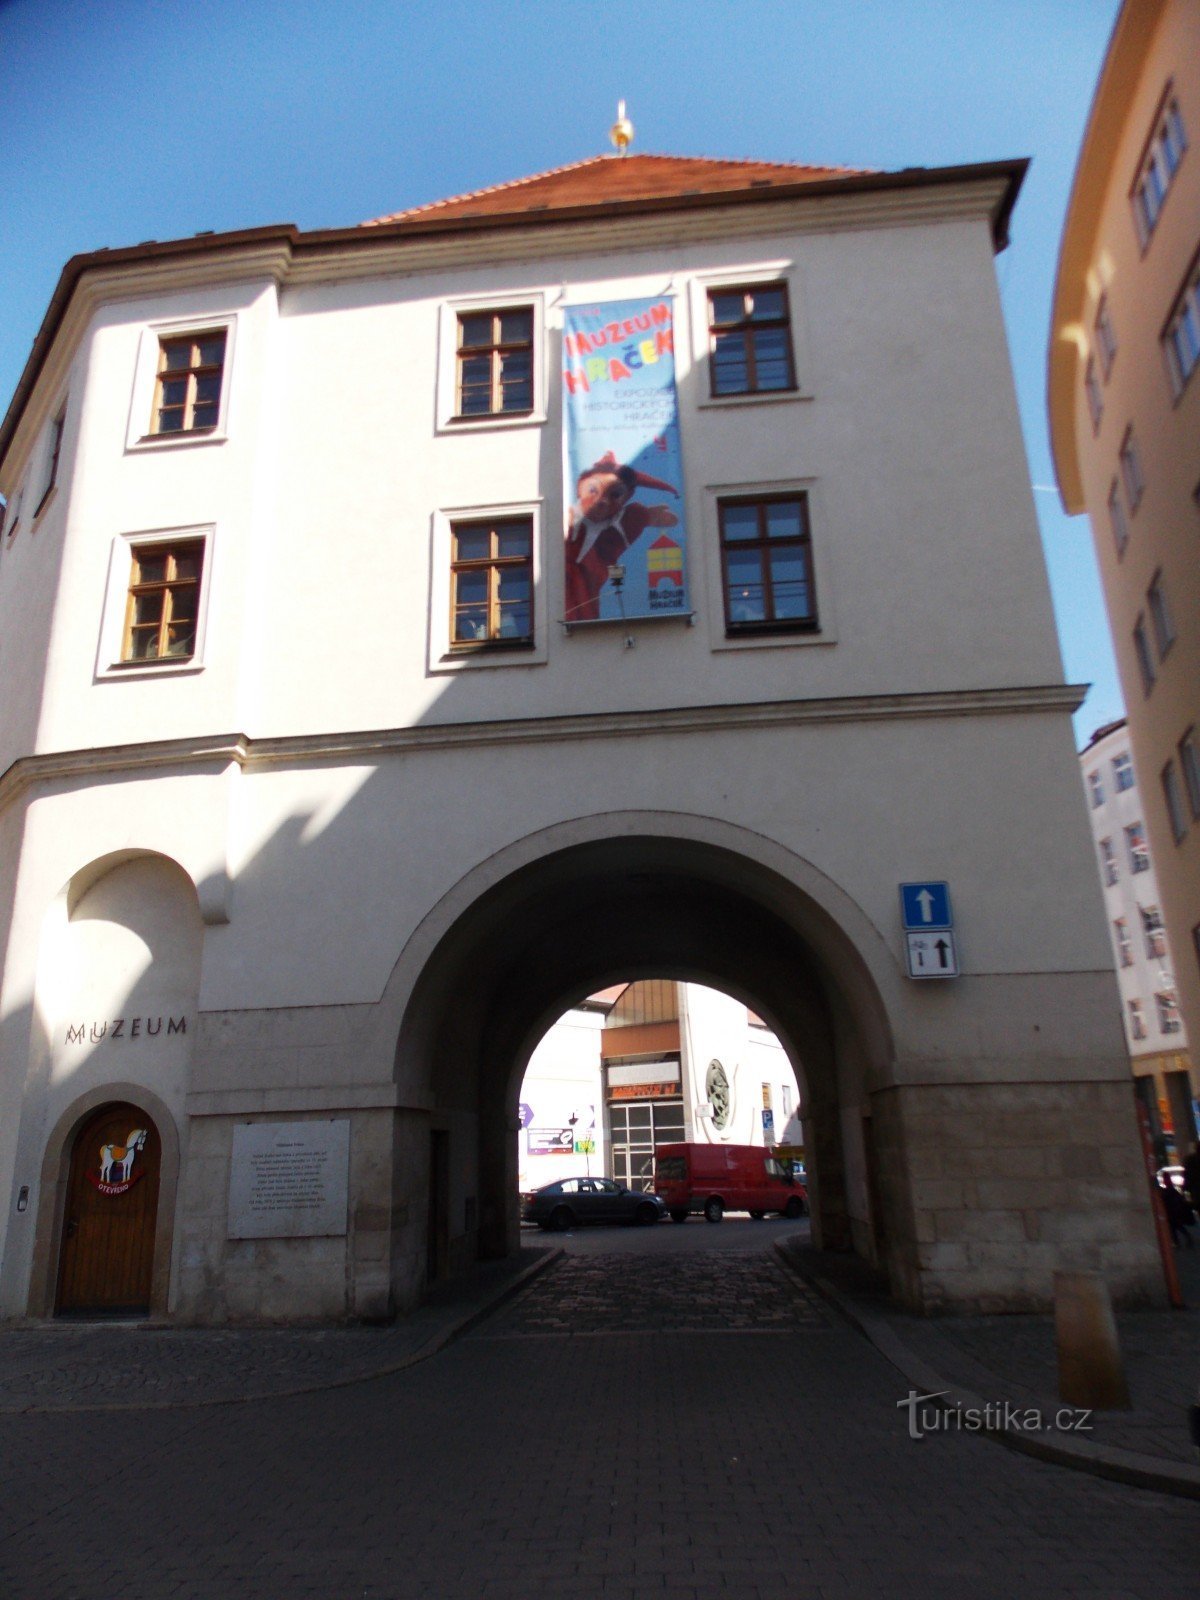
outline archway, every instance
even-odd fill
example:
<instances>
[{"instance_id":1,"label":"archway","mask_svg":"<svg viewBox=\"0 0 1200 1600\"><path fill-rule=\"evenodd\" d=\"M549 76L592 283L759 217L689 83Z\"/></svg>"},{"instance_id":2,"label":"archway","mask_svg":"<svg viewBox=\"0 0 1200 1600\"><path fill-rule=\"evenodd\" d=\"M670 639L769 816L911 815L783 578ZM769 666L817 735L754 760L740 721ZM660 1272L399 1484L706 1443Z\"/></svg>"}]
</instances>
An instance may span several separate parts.
<instances>
[{"instance_id":1,"label":"archway","mask_svg":"<svg viewBox=\"0 0 1200 1600\"><path fill-rule=\"evenodd\" d=\"M516 1167L519 1087L532 1050L555 1019L590 992L610 983L662 976L709 985L736 997L768 1021L802 1077L814 1239L824 1248L874 1251L862 1130L873 1090L891 1081L891 1035L885 1008L859 943L874 932L862 917L858 943L810 887L741 851L694 838L630 831L546 851L501 877L464 905L430 951L410 992L397 1044L397 1079L428 1095L430 1128L449 1137L458 1189L450 1197L450 1266L508 1254L519 1247Z\"/></svg>"},{"instance_id":2,"label":"archway","mask_svg":"<svg viewBox=\"0 0 1200 1600\"><path fill-rule=\"evenodd\" d=\"M157 1126L144 1110L129 1102L105 1105L82 1124L73 1144L61 1236L55 1307L57 1314L149 1314L152 1296L162 1148Z\"/></svg>"}]
</instances>

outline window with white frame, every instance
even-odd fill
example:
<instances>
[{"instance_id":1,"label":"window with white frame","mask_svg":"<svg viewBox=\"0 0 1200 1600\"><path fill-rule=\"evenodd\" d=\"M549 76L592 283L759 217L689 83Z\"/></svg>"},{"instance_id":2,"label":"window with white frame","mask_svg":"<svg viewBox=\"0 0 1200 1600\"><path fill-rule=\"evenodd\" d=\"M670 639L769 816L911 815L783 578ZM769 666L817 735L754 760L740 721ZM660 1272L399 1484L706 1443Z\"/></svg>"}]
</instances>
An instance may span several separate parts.
<instances>
[{"instance_id":1,"label":"window with white frame","mask_svg":"<svg viewBox=\"0 0 1200 1600\"><path fill-rule=\"evenodd\" d=\"M1161 912L1158 906L1139 907L1147 959L1160 960L1166 958L1166 932Z\"/></svg>"},{"instance_id":2,"label":"window with white frame","mask_svg":"<svg viewBox=\"0 0 1200 1600\"><path fill-rule=\"evenodd\" d=\"M1104 405L1103 395L1097 371L1097 366L1094 356L1089 355L1085 367L1084 384L1093 431L1098 431L1102 420Z\"/></svg>"},{"instance_id":3,"label":"window with white frame","mask_svg":"<svg viewBox=\"0 0 1200 1600\"><path fill-rule=\"evenodd\" d=\"M1156 992L1155 997L1160 1032L1165 1035L1175 1034L1181 1031L1182 1026L1175 991Z\"/></svg>"},{"instance_id":4,"label":"window with white frame","mask_svg":"<svg viewBox=\"0 0 1200 1600\"><path fill-rule=\"evenodd\" d=\"M1131 871L1135 874L1149 870L1150 862L1148 847L1143 823L1139 821L1125 828L1124 833Z\"/></svg>"},{"instance_id":5,"label":"window with white frame","mask_svg":"<svg viewBox=\"0 0 1200 1600\"><path fill-rule=\"evenodd\" d=\"M142 329L134 372L133 390L126 433L126 450L135 453L207 447L223 443L227 435L235 357L236 312L150 323Z\"/></svg>"},{"instance_id":6,"label":"window with white frame","mask_svg":"<svg viewBox=\"0 0 1200 1600\"><path fill-rule=\"evenodd\" d=\"M1106 380L1110 374L1117 350L1117 342L1106 295L1102 295L1097 307L1094 324L1095 342L1103 375Z\"/></svg>"},{"instance_id":7,"label":"window with white frame","mask_svg":"<svg viewBox=\"0 0 1200 1600\"><path fill-rule=\"evenodd\" d=\"M1131 755L1127 750L1119 753L1112 758L1112 764L1115 792L1125 792L1135 787L1135 777Z\"/></svg>"},{"instance_id":8,"label":"window with white frame","mask_svg":"<svg viewBox=\"0 0 1200 1600\"><path fill-rule=\"evenodd\" d=\"M1133 965L1132 942L1126 918L1116 918L1113 923L1114 942L1118 957L1119 965L1123 968L1127 968Z\"/></svg>"},{"instance_id":9,"label":"window with white frame","mask_svg":"<svg viewBox=\"0 0 1200 1600\"><path fill-rule=\"evenodd\" d=\"M153 435L212 432L218 423L226 353L226 331L223 326L174 336L160 336L152 410L148 432Z\"/></svg>"},{"instance_id":10,"label":"window with white frame","mask_svg":"<svg viewBox=\"0 0 1200 1600\"><path fill-rule=\"evenodd\" d=\"M1188 830L1188 822L1184 807L1183 797L1174 760L1170 759L1162 768L1160 778L1168 817L1175 842L1180 844Z\"/></svg>"},{"instance_id":11,"label":"window with white frame","mask_svg":"<svg viewBox=\"0 0 1200 1600\"><path fill-rule=\"evenodd\" d=\"M527 415L533 411L534 348L534 311L530 304L478 310L460 310L457 314L456 369L456 417L477 418L492 415Z\"/></svg>"},{"instance_id":12,"label":"window with white frame","mask_svg":"<svg viewBox=\"0 0 1200 1600\"><path fill-rule=\"evenodd\" d=\"M1138 236L1144 248L1147 244L1156 226L1168 193L1187 147L1187 139L1177 100L1169 88L1163 101L1132 188L1131 199Z\"/></svg>"},{"instance_id":13,"label":"window with white frame","mask_svg":"<svg viewBox=\"0 0 1200 1600\"><path fill-rule=\"evenodd\" d=\"M114 542L97 667L99 676L114 677L137 672L169 673L194 670L202 665L212 555L211 526L147 531L119 536Z\"/></svg>"},{"instance_id":14,"label":"window with white frame","mask_svg":"<svg viewBox=\"0 0 1200 1600\"><path fill-rule=\"evenodd\" d=\"M1154 687L1156 680L1156 671L1147 633L1144 616L1139 616L1135 624L1132 637L1135 654L1144 694L1149 695Z\"/></svg>"},{"instance_id":15,"label":"window with white frame","mask_svg":"<svg viewBox=\"0 0 1200 1600\"><path fill-rule=\"evenodd\" d=\"M1184 783L1193 820L1200 821L1200 749L1197 745L1195 727L1190 727L1178 743L1177 748Z\"/></svg>"},{"instance_id":16,"label":"window with white frame","mask_svg":"<svg viewBox=\"0 0 1200 1600\"><path fill-rule=\"evenodd\" d=\"M1145 483L1139 451L1132 427L1128 427L1125 433L1119 452L1119 466L1127 504L1131 513L1136 510L1145 488Z\"/></svg>"},{"instance_id":17,"label":"window with white frame","mask_svg":"<svg viewBox=\"0 0 1200 1600\"><path fill-rule=\"evenodd\" d=\"M1181 394L1200 361L1200 257L1189 270L1189 275L1172 311L1163 334L1163 344L1175 394Z\"/></svg>"},{"instance_id":18,"label":"window with white frame","mask_svg":"<svg viewBox=\"0 0 1200 1600\"><path fill-rule=\"evenodd\" d=\"M721 498L717 503L721 569L727 635L818 629L818 622L808 496L803 490L789 493Z\"/></svg>"},{"instance_id":19,"label":"window with white frame","mask_svg":"<svg viewBox=\"0 0 1200 1600\"><path fill-rule=\"evenodd\" d=\"M533 519L529 515L451 522L451 648L458 649L497 646L527 646L533 643Z\"/></svg>"},{"instance_id":20,"label":"window with white frame","mask_svg":"<svg viewBox=\"0 0 1200 1600\"><path fill-rule=\"evenodd\" d=\"M1147 1034L1142 1001L1138 999L1129 999L1127 1003L1127 1014L1130 1039L1134 1041L1145 1041Z\"/></svg>"},{"instance_id":21,"label":"window with white frame","mask_svg":"<svg viewBox=\"0 0 1200 1600\"><path fill-rule=\"evenodd\" d=\"M1160 661L1165 658L1176 638L1166 597L1162 572L1160 568L1154 575L1147 591L1147 603L1158 654Z\"/></svg>"},{"instance_id":22,"label":"window with white frame","mask_svg":"<svg viewBox=\"0 0 1200 1600\"><path fill-rule=\"evenodd\" d=\"M1099 841L1102 875L1105 886L1113 886L1118 882L1119 872L1116 854L1111 838L1104 838Z\"/></svg>"},{"instance_id":23,"label":"window with white frame","mask_svg":"<svg viewBox=\"0 0 1200 1600\"><path fill-rule=\"evenodd\" d=\"M709 354L710 393L715 398L795 389L788 285L783 281L745 285L713 287L708 290Z\"/></svg>"},{"instance_id":24,"label":"window with white frame","mask_svg":"<svg viewBox=\"0 0 1200 1600\"><path fill-rule=\"evenodd\" d=\"M1098 808L1103 805L1105 796L1102 778L1099 770L1094 770L1087 774L1087 780L1091 804L1093 808Z\"/></svg>"},{"instance_id":25,"label":"window with white frame","mask_svg":"<svg viewBox=\"0 0 1200 1600\"><path fill-rule=\"evenodd\" d=\"M1129 539L1129 526L1121 496L1118 480L1114 478L1111 483L1108 499L1108 511L1114 543L1118 556L1123 555Z\"/></svg>"}]
</instances>

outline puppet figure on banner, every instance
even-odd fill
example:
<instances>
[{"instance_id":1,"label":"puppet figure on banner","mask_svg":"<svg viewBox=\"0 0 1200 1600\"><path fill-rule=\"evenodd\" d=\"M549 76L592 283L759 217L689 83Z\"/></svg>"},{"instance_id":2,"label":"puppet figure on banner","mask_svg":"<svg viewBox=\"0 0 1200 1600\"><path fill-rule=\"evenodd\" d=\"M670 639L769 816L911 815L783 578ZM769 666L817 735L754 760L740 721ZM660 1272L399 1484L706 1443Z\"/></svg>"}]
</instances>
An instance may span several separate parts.
<instances>
[{"instance_id":1,"label":"puppet figure on banner","mask_svg":"<svg viewBox=\"0 0 1200 1600\"><path fill-rule=\"evenodd\" d=\"M674 299L663 296L565 308L563 338L564 480L574 497L565 524L565 621L569 624L688 614L681 456L674 356Z\"/></svg>"}]
</instances>

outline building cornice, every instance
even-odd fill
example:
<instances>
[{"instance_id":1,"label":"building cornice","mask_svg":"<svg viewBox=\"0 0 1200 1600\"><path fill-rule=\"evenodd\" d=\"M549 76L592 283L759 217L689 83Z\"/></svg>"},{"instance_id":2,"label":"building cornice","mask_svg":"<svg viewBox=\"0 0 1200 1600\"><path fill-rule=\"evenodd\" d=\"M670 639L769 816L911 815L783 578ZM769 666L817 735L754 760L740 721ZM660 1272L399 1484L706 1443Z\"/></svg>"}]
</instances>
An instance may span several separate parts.
<instances>
[{"instance_id":1,"label":"building cornice","mask_svg":"<svg viewBox=\"0 0 1200 1600\"><path fill-rule=\"evenodd\" d=\"M1076 429L1080 365L1086 358L1089 336L1086 320L1089 272L1094 260L1101 221L1113 178L1113 153L1119 148L1124 125L1135 103L1135 91L1167 0L1125 0L1116 22L1088 116L1070 196L1059 255L1048 344L1047 401L1052 455L1062 504L1070 514L1086 511Z\"/></svg>"},{"instance_id":2,"label":"building cornice","mask_svg":"<svg viewBox=\"0 0 1200 1600\"><path fill-rule=\"evenodd\" d=\"M232 765L249 772L275 767L376 761L397 755L489 746L654 736L779 729L834 723L1048 713L1070 715L1083 703L1087 685L1055 684L715 705L431 725L403 728L254 738L236 733L37 754L17 759L0 777L0 811L32 789L133 773L153 774L184 769L223 769Z\"/></svg>"},{"instance_id":3,"label":"building cornice","mask_svg":"<svg viewBox=\"0 0 1200 1600\"><path fill-rule=\"evenodd\" d=\"M33 403L45 372L63 370L97 305L152 293L235 281L268 280L280 285L414 273L446 267L658 246L686 241L790 231L825 231L916 225L973 216L987 218L996 250L1007 245L1009 220L1028 162L1012 160L963 166L848 176L755 188L476 216L418 215L393 224L304 232L289 223L73 256L64 267L0 430L0 468L51 402Z\"/></svg>"}]
</instances>

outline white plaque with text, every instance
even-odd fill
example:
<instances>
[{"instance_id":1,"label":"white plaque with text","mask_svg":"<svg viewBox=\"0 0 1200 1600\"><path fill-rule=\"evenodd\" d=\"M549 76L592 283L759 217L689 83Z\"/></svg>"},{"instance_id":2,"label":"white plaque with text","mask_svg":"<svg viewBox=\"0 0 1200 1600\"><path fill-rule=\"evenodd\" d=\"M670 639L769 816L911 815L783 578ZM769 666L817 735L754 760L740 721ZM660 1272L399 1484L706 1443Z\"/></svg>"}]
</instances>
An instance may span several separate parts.
<instances>
[{"instance_id":1,"label":"white plaque with text","mask_svg":"<svg viewBox=\"0 0 1200 1600\"><path fill-rule=\"evenodd\" d=\"M283 1237L288 1238L343 1235L347 1232L349 1120L240 1124L234 1128L228 1211L228 1237L236 1239Z\"/></svg>"}]
</instances>

